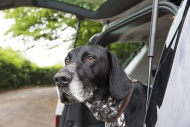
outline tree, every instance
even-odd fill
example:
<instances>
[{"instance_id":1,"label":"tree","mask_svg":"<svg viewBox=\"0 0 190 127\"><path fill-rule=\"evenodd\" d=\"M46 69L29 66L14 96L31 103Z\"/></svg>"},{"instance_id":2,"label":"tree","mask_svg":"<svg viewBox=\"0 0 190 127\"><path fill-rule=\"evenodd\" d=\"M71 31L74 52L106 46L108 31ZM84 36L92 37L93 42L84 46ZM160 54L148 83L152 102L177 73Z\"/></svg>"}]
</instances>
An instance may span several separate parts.
<instances>
[{"instance_id":1,"label":"tree","mask_svg":"<svg viewBox=\"0 0 190 127\"><path fill-rule=\"evenodd\" d=\"M71 28L76 29L76 24L78 21L76 17L76 16L66 13L54 10L32 7L22 7L18 8L6 10L5 11L5 18L11 18L15 19L15 22L5 34L13 33L12 34L13 37L17 37L22 35L22 39L25 40L28 36L33 38L35 40L42 38L50 40L54 40L60 38L60 36L64 36L60 33L68 28ZM94 22L89 20L83 20L81 23L81 30L80 28L78 39L77 46L86 44L91 36L102 31L102 24L98 22ZM71 35L71 40L74 40L74 34ZM65 41L69 41L67 40L62 40Z\"/></svg>"},{"instance_id":2,"label":"tree","mask_svg":"<svg viewBox=\"0 0 190 127\"><path fill-rule=\"evenodd\" d=\"M53 85L54 83L52 78L55 74L56 72L62 68L62 65L56 65L49 67L40 67L33 63L28 60L22 56L20 52L12 50L13 49L8 48L4 49L0 47L0 91L3 90L11 89L16 88L20 88L26 86L34 86Z\"/></svg>"}]
</instances>

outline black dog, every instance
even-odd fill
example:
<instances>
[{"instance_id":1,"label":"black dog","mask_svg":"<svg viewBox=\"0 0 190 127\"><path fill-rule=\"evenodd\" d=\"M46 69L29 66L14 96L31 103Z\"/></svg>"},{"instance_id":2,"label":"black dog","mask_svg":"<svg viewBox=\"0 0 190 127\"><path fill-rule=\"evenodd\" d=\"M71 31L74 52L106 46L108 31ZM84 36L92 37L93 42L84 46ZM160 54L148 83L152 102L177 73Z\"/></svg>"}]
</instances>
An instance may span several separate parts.
<instances>
[{"instance_id":1,"label":"black dog","mask_svg":"<svg viewBox=\"0 0 190 127\"><path fill-rule=\"evenodd\" d=\"M124 71L117 57L106 49L100 46L94 45L87 45L89 46L80 47L76 48L69 52L65 60L65 67L56 73L54 77L55 83L58 87L59 92L59 96L62 103L69 104L76 102L81 102L86 104L92 112L97 119L105 121L106 126L117 127L142 127L144 119L145 112L146 98L146 86L142 84L138 81L132 81L128 75Z\"/></svg>"}]
</instances>

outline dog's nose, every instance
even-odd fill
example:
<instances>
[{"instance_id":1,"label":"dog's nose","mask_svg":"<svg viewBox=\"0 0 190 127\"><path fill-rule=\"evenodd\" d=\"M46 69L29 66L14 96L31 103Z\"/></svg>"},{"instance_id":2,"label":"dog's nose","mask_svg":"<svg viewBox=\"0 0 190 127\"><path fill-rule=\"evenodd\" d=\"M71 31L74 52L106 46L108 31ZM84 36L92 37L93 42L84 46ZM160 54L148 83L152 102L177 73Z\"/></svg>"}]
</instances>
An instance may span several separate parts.
<instances>
[{"instance_id":1,"label":"dog's nose","mask_svg":"<svg viewBox=\"0 0 190 127\"><path fill-rule=\"evenodd\" d=\"M54 77L55 84L59 87L60 86L65 86L69 84L72 78L71 74L70 74L66 72L62 72L60 73L58 72Z\"/></svg>"}]
</instances>

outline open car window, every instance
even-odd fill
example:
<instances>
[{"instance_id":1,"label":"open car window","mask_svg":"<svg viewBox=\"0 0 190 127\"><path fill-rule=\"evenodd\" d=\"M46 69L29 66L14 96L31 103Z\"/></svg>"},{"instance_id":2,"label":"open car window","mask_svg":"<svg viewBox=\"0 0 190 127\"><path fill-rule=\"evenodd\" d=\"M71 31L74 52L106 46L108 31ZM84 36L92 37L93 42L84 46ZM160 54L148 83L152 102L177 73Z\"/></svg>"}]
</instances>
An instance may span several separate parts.
<instances>
[{"instance_id":1,"label":"open car window","mask_svg":"<svg viewBox=\"0 0 190 127\"><path fill-rule=\"evenodd\" d=\"M107 46L106 48L110 51L116 55L122 64L123 67L125 68L129 63L140 51L140 50L144 44L142 43L129 43L125 42L127 43L113 43Z\"/></svg>"}]
</instances>

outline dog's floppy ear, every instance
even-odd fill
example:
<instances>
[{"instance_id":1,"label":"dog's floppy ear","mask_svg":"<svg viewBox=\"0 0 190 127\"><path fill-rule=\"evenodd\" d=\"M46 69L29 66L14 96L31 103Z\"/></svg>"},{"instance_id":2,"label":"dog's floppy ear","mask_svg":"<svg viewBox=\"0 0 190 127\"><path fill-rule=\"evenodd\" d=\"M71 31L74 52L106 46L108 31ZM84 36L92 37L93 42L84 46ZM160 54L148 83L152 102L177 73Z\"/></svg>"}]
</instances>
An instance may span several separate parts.
<instances>
[{"instance_id":1,"label":"dog's floppy ear","mask_svg":"<svg viewBox=\"0 0 190 127\"><path fill-rule=\"evenodd\" d=\"M130 90L132 85L130 80L129 78L122 67L120 62L118 58L117 59L116 55L108 51L107 50L108 54L108 58L110 65L110 73L109 80L110 92L112 96L116 99L122 99L127 95Z\"/></svg>"}]
</instances>

